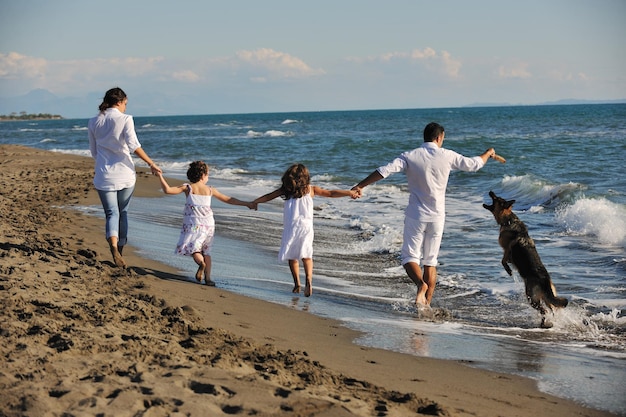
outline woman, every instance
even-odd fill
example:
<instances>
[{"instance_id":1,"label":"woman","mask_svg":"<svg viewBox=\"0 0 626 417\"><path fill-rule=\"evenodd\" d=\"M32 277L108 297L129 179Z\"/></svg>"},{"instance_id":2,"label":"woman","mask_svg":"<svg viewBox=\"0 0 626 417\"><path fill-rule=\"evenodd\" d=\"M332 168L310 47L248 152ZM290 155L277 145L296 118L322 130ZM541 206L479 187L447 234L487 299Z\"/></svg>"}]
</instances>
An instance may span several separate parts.
<instances>
[{"instance_id":1,"label":"woman","mask_svg":"<svg viewBox=\"0 0 626 417\"><path fill-rule=\"evenodd\" d=\"M122 256L123 248L127 241L128 226L127 213L136 180L135 166L131 154L135 154L150 166L153 176L162 172L154 163L141 147L134 128L134 122L132 116L124 114L127 103L127 96L121 88L113 88L107 91L99 108L100 112L97 116L90 119L88 123L88 131L91 155L95 160L95 174L93 183L97 190L103 206L106 218L106 236L115 265L119 267L126 268L126 264Z\"/></svg>"}]
</instances>

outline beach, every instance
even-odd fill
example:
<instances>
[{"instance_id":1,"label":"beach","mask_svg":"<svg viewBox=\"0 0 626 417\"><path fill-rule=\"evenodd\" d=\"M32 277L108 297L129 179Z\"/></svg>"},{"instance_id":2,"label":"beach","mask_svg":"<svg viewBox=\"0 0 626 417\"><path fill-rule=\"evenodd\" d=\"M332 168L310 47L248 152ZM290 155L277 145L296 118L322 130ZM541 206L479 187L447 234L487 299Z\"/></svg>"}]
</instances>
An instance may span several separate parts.
<instances>
[{"instance_id":1,"label":"beach","mask_svg":"<svg viewBox=\"0 0 626 417\"><path fill-rule=\"evenodd\" d=\"M104 235L104 220L78 212L71 207L99 204L92 182L93 161L89 158L5 144L0 147L1 214L0 263L2 366L0 372L0 416L59 416L63 415L144 416L256 415L261 416L394 416L424 415L459 416L608 416L612 413L587 408L574 402L540 392L531 379L473 368L462 362L433 359L359 346L352 342L359 334L342 326L338 322L279 305L192 283L170 266L139 257L128 247L124 254L129 267L126 271L113 266ZM135 197L158 197L146 168L139 167Z\"/></svg>"}]
</instances>

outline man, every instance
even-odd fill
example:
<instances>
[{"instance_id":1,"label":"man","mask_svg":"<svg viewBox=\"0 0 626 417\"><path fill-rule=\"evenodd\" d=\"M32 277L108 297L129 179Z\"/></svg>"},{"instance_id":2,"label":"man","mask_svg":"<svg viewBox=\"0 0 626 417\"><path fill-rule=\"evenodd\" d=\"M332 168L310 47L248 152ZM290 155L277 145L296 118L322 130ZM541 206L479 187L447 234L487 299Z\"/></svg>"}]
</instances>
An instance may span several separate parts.
<instances>
[{"instance_id":1,"label":"man","mask_svg":"<svg viewBox=\"0 0 626 417\"><path fill-rule=\"evenodd\" d=\"M402 171L406 172L410 196L408 205L405 211L405 218L401 261L408 276L418 287L416 298L416 305L430 306L437 279L437 260L444 228L445 216L445 196L449 175L452 170L459 170L471 172L477 171L483 167L489 158L495 156L495 151L492 147L479 156L469 158L450 150L442 148L445 135L444 127L434 122L428 124L424 130L424 142L420 147L404 153L385 166L380 167L352 188L359 191L365 187L390 175ZM420 265L422 259L424 268L423 275Z\"/></svg>"}]
</instances>

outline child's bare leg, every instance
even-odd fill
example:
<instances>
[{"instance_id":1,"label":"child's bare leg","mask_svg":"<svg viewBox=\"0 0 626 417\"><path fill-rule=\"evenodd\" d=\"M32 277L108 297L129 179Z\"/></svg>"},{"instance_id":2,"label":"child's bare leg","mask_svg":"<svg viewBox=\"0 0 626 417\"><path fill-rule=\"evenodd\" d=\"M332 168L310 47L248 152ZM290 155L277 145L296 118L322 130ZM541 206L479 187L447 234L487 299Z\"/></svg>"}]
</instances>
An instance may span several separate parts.
<instances>
[{"instance_id":1,"label":"child's bare leg","mask_svg":"<svg viewBox=\"0 0 626 417\"><path fill-rule=\"evenodd\" d=\"M211 286L216 286L215 282L211 280L211 269L212 263L211 256L209 255L204 255L204 260L206 267L205 265L204 273L205 281L206 285Z\"/></svg>"},{"instance_id":2,"label":"child's bare leg","mask_svg":"<svg viewBox=\"0 0 626 417\"><path fill-rule=\"evenodd\" d=\"M204 258L201 252L194 252L192 256L194 260L198 266L198 269L195 275L196 280L201 283L206 266L204 259Z\"/></svg>"},{"instance_id":3,"label":"child's bare leg","mask_svg":"<svg viewBox=\"0 0 626 417\"><path fill-rule=\"evenodd\" d=\"M295 259L291 259L288 261L290 270L294 281L294 287L292 291L294 293L299 293L300 291L299 265L299 261Z\"/></svg>"},{"instance_id":4,"label":"child's bare leg","mask_svg":"<svg viewBox=\"0 0 626 417\"><path fill-rule=\"evenodd\" d=\"M313 262L312 258L306 258L302 259L305 272L305 276L306 282L304 295L307 297L311 296L313 291L312 286L312 278L313 266Z\"/></svg>"}]
</instances>

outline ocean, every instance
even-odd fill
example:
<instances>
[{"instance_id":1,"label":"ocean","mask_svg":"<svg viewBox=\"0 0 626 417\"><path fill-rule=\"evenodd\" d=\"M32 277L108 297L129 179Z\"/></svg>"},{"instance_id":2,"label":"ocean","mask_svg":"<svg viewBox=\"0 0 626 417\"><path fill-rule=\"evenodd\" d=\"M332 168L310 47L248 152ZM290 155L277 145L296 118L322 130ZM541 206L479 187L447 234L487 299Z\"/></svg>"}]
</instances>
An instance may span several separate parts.
<instances>
[{"instance_id":1,"label":"ocean","mask_svg":"<svg viewBox=\"0 0 626 417\"><path fill-rule=\"evenodd\" d=\"M626 157L626 104L498 107L134 117L141 145L169 177L184 180L188 163L200 159L210 164L210 184L229 196L250 200L278 188L283 171L295 161L309 166L313 184L326 188L348 188L401 153L421 145L423 126L434 120L446 127L445 147L471 157L492 147L507 160L506 165L491 161L477 173L452 172L448 186L446 226L439 259L438 282L432 304L435 314L423 314L414 307L415 288L399 263L404 209L408 200L405 174L397 174L366 188L360 200L315 197L314 294L309 298L291 294L292 281L287 265L277 262L282 227L282 199L258 206L258 212L214 201L217 235L213 255L213 278L220 288L341 321L346 326L363 333L354 343L422 356L456 360L477 367L534 378L542 391L626 416ZM502 268L497 223L481 203L490 203L489 191L515 201L514 212L525 222L559 294L570 300L567 308L548 315L553 328L539 329L540 315L527 302L519 274L510 277ZM192 280L196 267L190 258L173 255L180 229L184 196L132 199L129 242L144 256L173 265ZM88 155L87 119L0 122L0 143L20 144L59 152ZM82 207L85 212L102 217L101 207Z\"/></svg>"}]
</instances>

